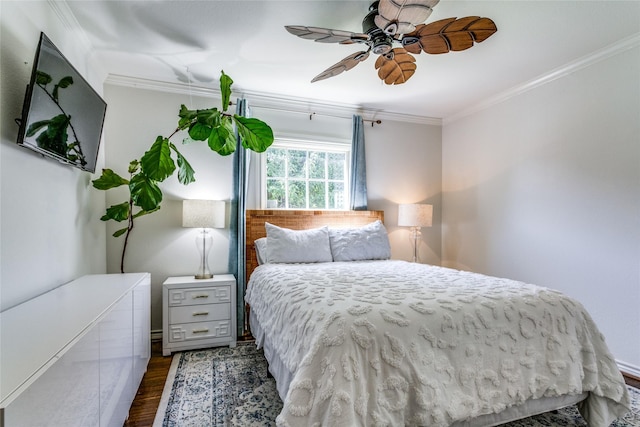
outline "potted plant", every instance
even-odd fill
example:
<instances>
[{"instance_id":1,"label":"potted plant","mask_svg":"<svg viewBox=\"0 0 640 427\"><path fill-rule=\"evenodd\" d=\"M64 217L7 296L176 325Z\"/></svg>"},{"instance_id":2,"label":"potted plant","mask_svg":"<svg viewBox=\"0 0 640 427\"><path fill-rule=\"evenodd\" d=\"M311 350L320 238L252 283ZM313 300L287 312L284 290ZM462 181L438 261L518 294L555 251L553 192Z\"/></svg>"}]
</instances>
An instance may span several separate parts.
<instances>
[{"instance_id":1,"label":"potted plant","mask_svg":"<svg viewBox=\"0 0 640 427\"><path fill-rule=\"evenodd\" d=\"M233 127L235 125L244 148L258 152L263 152L272 144L274 139L272 130L269 125L256 118L248 118L226 112L230 103L232 79L222 71L220 81L220 89L222 97L222 109L214 108L199 110L191 110L182 104L178 114L178 126L168 137L158 136L155 141L139 160L135 159L130 162L128 167L129 179L121 177L111 169L103 169L100 177L91 182L96 189L107 190L127 185L129 192L128 200L108 207L105 214L101 217L102 221L113 220L119 222L126 222L126 226L113 233L114 237L125 236L121 258L120 271L124 274L124 260L129 237L134 227L134 220L142 216L150 214L160 209L163 194L159 184L177 171L179 182L185 185L195 181L193 168L171 140L179 131L187 130L189 137L182 142L206 141L211 150L223 156L231 155L236 149L236 137Z\"/></svg>"}]
</instances>

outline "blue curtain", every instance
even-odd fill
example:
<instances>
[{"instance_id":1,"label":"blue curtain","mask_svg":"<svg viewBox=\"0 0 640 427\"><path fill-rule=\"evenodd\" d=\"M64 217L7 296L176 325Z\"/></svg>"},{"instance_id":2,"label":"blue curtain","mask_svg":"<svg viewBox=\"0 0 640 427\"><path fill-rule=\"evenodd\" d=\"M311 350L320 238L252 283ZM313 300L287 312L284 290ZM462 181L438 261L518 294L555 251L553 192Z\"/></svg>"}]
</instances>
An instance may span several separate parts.
<instances>
[{"instance_id":1,"label":"blue curtain","mask_svg":"<svg viewBox=\"0 0 640 427\"><path fill-rule=\"evenodd\" d=\"M367 195L366 172L364 129L362 116L357 115L353 115L353 129L352 140L351 163L350 196L350 210L367 210Z\"/></svg>"},{"instance_id":2,"label":"blue curtain","mask_svg":"<svg viewBox=\"0 0 640 427\"><path fill-rule=\"evenodd\" d=\"M230 210L230 232L229 271L235 275L237 284L237 331L238 337L243 336L245 329L245 304L244 299L246 287L246 259L245 254L246 250L245 241L246 226L245 221L246 175L247 171L246 150L242 145L238 134L236 130L237 147L233 155L233 192ZM246 116L247 112L247 103L245 99L238 99L235 113L241 116Z\"/></svg>"}]
</instances>

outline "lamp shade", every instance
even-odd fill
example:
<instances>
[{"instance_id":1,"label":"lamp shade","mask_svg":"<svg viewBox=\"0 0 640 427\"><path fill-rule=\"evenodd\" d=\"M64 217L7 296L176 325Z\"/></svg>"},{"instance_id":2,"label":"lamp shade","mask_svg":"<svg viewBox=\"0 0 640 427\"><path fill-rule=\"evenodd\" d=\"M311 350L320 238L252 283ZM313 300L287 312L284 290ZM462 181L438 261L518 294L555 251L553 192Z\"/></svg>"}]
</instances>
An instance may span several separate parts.
<instances>
[{"instance_id":1,"label":"lamp shade","mask_svg":"<svg viewBox=\"0 0 640 427\"><path fill-rule=\"evenodd\" d=\"M203 200L183 200L183 206L182 223L183 227L194 228L225 228L225 201Z\"/></svg>"},{"instance_id":2,"label":"lamp shade","mask_svg":"<svg viewBox=\"0 0 640 427\"><path fill-rule=\"evenodd\" d=\"M432 227L433 206L428 204L400 204L398 214L398 226L423 227Z\"/></svg>"}]
</instances>

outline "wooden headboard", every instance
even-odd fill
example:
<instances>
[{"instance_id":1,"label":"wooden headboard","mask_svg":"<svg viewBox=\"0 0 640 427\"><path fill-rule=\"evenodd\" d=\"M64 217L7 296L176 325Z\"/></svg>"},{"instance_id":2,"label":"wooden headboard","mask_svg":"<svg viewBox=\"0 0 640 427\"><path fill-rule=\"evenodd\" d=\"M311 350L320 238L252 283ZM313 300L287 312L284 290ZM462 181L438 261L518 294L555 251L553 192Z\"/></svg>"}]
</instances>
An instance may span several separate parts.
<instances>
[{"instance_id":1,"label":"wooden headboard","mask_svg":"<svg viewBox=\"0 0 640 427\"><path fill-rule=\"evenodd\" d=\"M247 283L251 274L258 264L254 244L255 239L266 237L265 221L280 227L299 230L315 228L327 225L336 228L357 227L365 225L378 220L384 222L384 211L331 211L287 210L246 210L246 277Z\"/></svg>"}]
</instances>

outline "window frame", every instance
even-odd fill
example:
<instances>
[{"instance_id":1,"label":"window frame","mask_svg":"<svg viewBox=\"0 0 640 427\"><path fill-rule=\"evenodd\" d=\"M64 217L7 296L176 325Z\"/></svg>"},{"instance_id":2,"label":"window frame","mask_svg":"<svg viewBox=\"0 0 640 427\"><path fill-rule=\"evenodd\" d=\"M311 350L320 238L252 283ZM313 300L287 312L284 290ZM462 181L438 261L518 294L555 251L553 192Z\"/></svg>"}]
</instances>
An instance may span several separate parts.
<instances>
[{"instance_id":1,"label":"window frame","mask_svg":"<svg viewBox=\"0 0 640 427\"><path fill-rule=\"evenodd\" d=\"M350 204L350 197L351 154L351 142L347 141L337 142L312 140L301 138L284 138L280 137L275 139L269 149L287 149L311 151L317 151L327 153L345 153L345 178L344 182L345 188L345 206L341 209L322 208L321 210L330 210L334 211L347 210ZM318 208L267 208L267 156L265 151L260 157L260 179L261 183L260 194L260 203L261 209L278 210L319 210ZM306 176L304 179L306 184L310 182L317 181ZM325 178L324 182L328 182L328 178ZM309 196L307 192L307 201Z\"/></svg>"}]
</instances>

